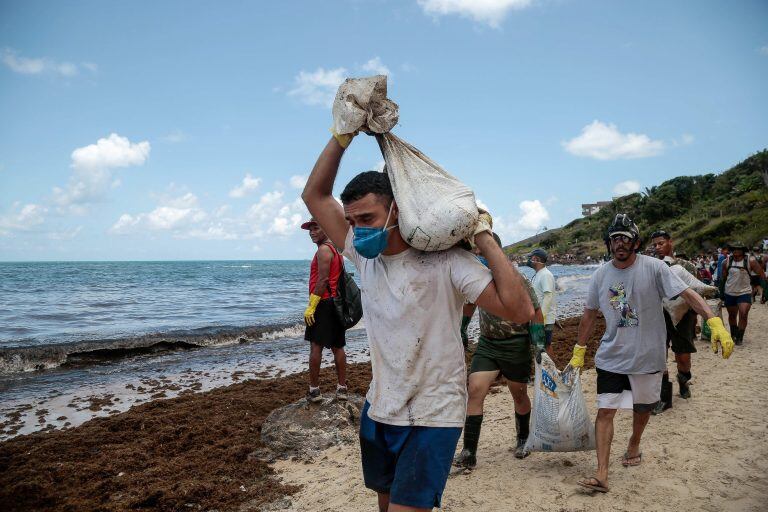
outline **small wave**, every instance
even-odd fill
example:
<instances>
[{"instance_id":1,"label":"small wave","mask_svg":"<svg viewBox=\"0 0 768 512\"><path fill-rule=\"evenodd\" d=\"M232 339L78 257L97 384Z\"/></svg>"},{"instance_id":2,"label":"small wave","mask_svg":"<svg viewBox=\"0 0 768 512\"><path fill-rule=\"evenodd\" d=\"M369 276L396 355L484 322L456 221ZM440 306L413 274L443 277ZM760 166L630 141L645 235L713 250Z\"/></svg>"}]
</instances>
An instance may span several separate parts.
<instances>
[{"instance_id":1,"label":"small wave","mask_svg":"<svg viewBox=\"0 0 768 512\"><path fill-rule=\"evenodd\" d=\"M562 292L573 289L583 282L590 279L591 275L572 275L568 276L561 276L556 279L556 283L557 291Z\"/></svg>"},{"instance_id":2,"label":"small wave","mask_svg":"<svg viewBox=\"0 0 768 512\"><path fill-rule=\"evenodd\" d=\"M220 346L259 341L269 341L282 338L303 336L303 325L292 322L285 322L258 326L242 327L224 327L218 326L116 339L88 340L67 343L38 345L19 347L0 348L0 374L5 374L45 370L68 365L79 365L90 364L147 354L157 354L168 351L187 350L204 347Z\"/></svg>"}]
</instances>

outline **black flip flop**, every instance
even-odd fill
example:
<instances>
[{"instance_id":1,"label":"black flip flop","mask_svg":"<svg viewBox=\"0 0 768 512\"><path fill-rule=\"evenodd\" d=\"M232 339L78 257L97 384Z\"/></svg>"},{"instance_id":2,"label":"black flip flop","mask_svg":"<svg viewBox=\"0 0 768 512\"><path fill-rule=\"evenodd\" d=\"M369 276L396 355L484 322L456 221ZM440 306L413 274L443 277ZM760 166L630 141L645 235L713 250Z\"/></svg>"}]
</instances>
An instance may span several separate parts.
<instances>
[{"instance_id":1,"label":"black flip flop","mask_svg":"<svg viewBox=\"0 0 768 512\"><path fill-rule=\"evenodd\" d=\"M609 491L609 488L602 483L601 481L594 477L591 477L585 480L581 480L577 482L580 486L597 492L606 493ZM597 484L587 483L591 481L597 482Z\"/></svg>"}]
</instances>

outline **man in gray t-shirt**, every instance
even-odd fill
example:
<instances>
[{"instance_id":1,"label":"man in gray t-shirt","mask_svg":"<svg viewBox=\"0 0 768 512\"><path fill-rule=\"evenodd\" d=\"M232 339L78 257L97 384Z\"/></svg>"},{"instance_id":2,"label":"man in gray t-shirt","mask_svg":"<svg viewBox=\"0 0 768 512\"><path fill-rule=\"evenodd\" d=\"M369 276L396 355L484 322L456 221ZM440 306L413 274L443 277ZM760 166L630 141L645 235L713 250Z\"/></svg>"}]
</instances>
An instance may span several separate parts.
<instances>
[{"instance_id":1,"label":"man in gray t-shirt","mask_svg":"<svg viewBox=\"0 0 768 512\"><path fill-rule=\"evenodd\" d=\"M729 357L733 349L733 341L724 327L721 319L714 316L704 300L671 271L661 260L637 254L641 244L638 228L626 214L618 214L607 230L606 244L614 259L600 267L591 277L585 309L579 326L578 339L570 365L576 368L583 367L587 341L593 332L598 310L602 312L606 321L606 329L595 357L597 376L598 412L595 423L598 466L596 476L578 481L581 486L600 492L607 492L608 469L613 431L613 419L618 408L633 410L633 432L622 460L624 467L640 465L642 458L640 443L642 434L660 394L662 373L666 365L666 327L663 315L662 299L680 296L699 314L705 317L713 333L712 349L716 352L720 342L724 359Z\"/></svg>"}]
</instances>

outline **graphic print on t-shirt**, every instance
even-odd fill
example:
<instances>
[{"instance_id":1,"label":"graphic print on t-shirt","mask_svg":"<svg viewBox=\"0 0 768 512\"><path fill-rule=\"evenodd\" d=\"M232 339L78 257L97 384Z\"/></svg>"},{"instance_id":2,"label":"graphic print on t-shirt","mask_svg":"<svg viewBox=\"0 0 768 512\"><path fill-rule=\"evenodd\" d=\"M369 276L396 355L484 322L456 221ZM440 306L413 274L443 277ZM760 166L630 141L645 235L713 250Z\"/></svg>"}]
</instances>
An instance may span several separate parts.
<instances>
[{"instance_id":1,"label":"graphic print on t-shirt","mask_svg":"<svg viewBox=\"0 0 768 512\"><path fill-rule=\"evenodd\" d=\"M618 282L609 287L609 301L612 307L620 313L618 327L636 327L639 323L637 315L635 311L629 303L627 297L624 283Z\"/></svg>"}]
</instances>

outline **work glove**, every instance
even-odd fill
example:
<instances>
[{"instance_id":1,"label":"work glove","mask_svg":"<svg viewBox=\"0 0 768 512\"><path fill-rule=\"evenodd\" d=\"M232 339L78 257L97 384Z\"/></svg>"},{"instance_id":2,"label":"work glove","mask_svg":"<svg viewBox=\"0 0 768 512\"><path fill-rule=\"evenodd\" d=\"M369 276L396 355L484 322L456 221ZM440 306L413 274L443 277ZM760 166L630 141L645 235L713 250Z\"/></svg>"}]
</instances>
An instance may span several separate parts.
<instances>
[{"instance_id":1,"label":"work glove","mask_svg":"<svg viewBox=\"0 0 768 512\"><path fill-rule=\"evenodd\" d=\"M717 317L712 317L705 322L710 329L711 346L713 353L718 353L718 341L722 348L722 357L725 359L729 358L734 348L734 343L730 334L725 328L721 318Z\"/></svg>"},{"instance_id":2,"label":"work glove","mask_svg":"<svg viewBox=\"0 0 768 512\"><path fill-rule=\"evenodd\" d=\"M582 369L585 363L586 346L576 344L573 349L573 355L568 365L575 369Z\"/></svg>"},{"instance_id":3,"label":"work glove","mask_svg":"<svg viewBox=\"0 0 768 512\"><path fill-rule=\"evenodd\" d=\"M534 352L536 361L539 365L541 362L541 353L545 350L546 342L545 328L543 324L535 323L531 323L529 329L532 344L534 348Z\"/></svg>"},{"instance_id":4,"label":"work glove","mask_svg":"<svg viewBox=\"0 0 768 512\"><path fill-rule=\"evenodd\" d=\"M346 149L350 144L352 140L357 134L357 132L352 133L348 134L340 134L336 133L332 126L330 130L333 136L336 140L342 147Z\"/></svg>"},{"instance_id":5,"label":"work glove","mask_svg":"<svg viewBox=\"0 0 768 512\"><path fill-rule=\"evenodd\" d=\"M460 331L461 335L462 343L465 349L469 348L468 347L468 336L467 329L469 324L471 320L471 316L462 316L461 326Z\"/></svg>"},{"instance_id":6,"label":"work glove","mask_svg":"<svg viewBox=\"0 0 768 512\"><path fill-rule=\"evenodd\" d=\"M304 313L304 319L307 326L312 326L315 322L314 316L316 309L318 305L321 300L321 297L313 293L314 294L310 294L309 303Z\"/></svg>"},{"instance_id":7,"label":"work glove","mask_svg":"<svg viewBox=\"0 0 768 512\"><path fill-rule=\"evenodd\" d=\"M475 236L480 233L486 231L490 234L492 233L493 221L490 213L485 210L481 208L478 208L479 215L477 224L474 232L471 236L466 239L469 244L472 248L476 248L475 240Z\"/></svg>"}]
</instances>

